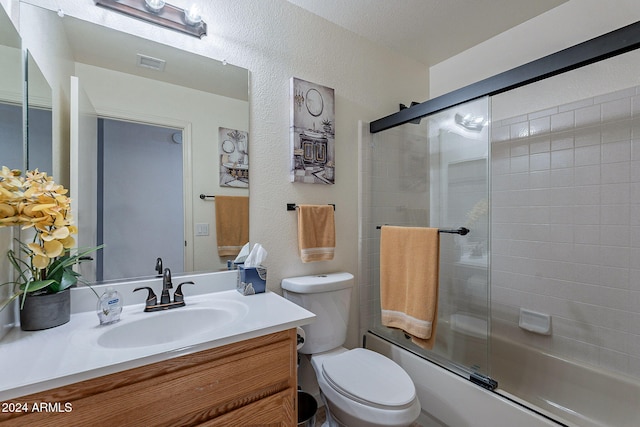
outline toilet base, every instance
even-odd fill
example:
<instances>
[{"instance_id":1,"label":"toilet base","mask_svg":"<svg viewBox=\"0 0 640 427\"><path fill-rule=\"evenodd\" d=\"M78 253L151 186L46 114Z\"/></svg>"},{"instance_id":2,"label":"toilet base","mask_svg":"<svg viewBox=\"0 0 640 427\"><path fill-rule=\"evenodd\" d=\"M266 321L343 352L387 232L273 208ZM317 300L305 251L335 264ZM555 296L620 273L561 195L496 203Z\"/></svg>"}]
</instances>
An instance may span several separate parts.
<instances>
[{"instance_id":1,"label":"toilet base","mask_svg":"<svg viewBox=\"0 0 640 427\"><path fill-rule=\"evenodd\" d=\"M354 401L340 394L327 382L322 372L322 364L324 360L349 350L341 347L324 353L312 355L311 362L316 374L327 416L326 427L407 427L412 425L420 415L421 407L417 397L410 403L397 409L379 408Z\"/></svg>"}]
</instances>

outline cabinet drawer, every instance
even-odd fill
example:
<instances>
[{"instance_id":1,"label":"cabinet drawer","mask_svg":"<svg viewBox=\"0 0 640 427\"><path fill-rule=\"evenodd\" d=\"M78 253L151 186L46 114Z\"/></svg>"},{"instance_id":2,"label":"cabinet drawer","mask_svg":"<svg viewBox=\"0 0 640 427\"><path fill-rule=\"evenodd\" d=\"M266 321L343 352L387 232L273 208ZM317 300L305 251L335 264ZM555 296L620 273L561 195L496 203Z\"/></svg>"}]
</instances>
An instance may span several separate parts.
<instances>
[{"instance_id":1,"label":"cabinet drawer","mask_svg":"<svg viewBox=\"0 0 640 427\"><path fill-rule=\"evenodd\" d=\"M72 411L65 413L32 413L8 420L6 425L29 425L48 426L89 425L93 424L127 426L178 426L196 425L288 389L296 389L295 331L290 330L173 359L29 396L18 400L22 402L72 402Z\"/></svg>"},{"instance_id":2,"label":"cabinet drawer","mask_svg":"<svg viewBox=\"0 0 640 427\"><path fill-rule=\"evenodd\" d=\"M296 393L296 389L288 389L286 390L240 408L204 423L199 427L224 427L233 426L254 427L277 426L282 427L293 426L297 424L297 412L294 401Z\"/></svg>"}]
</instances>

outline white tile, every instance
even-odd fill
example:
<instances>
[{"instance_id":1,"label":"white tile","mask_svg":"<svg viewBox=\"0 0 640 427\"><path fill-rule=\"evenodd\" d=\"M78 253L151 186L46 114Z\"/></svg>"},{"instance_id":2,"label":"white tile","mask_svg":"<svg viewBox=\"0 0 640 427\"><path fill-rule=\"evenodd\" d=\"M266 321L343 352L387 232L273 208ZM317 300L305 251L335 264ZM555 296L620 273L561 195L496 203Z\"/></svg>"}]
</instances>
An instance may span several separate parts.
<instances>
[{"instance_id":1,"label":"white tile","mask_svg":"<svg viewBox=\"0 0 640 427\"><path fill-rule=\"evenodd\" d=\"M573 188L573 202L577 205L595 205L600 204L601 200L601 187L598 185L591 185L587 186L579 186Z\"/></svg>"},{"instance_id":2,"label":"white tile","mask_svg":"<svg viewBox=\"0 0 640 427\"><path fill-rule=\"evenodd\" d=\"M595 125L600 123L601 118L601 114L600 105L598 104L579 109L575 111L575 119L576 127L586 126L590 126Z\"/></svg>"},{"instance_id":3,"label":"white tile","mask_svg":"<svg viewBox=\"0 0 640 427\"><path fill-rule=\"evenodd\" d=\"M511 157L524 156L529 154L529 145L527 141L519 141L517 142L513 142L510 144L510 153Z\"/></svg>"},{"instance_id":4,"label":"white tile","mask_svg":"<svg viewBox=\"0 0 640 427\"><path fill-rule=\"evenodd\" d=\"M575 147L583 147L595 145L599 145L601 142L601 135L599 130L586 129L586 130L577 131L574 136L574 143Z\"/></svg>"},{"instance_id":5,"label":"white tile","mask_svg":"<svg viewBox=\"0 0 640 427\"><path fill-rule=\"evenodd\" d=\"M600 225L574 225L574 243L579 244L596 245L600 244Z\"/></svg>"},{"instance_id":6,"label":"white tile","mask_svg":"<svg viewBox=\"0 0 640 427\"><path fill-rule=\"evenodd\" d=\"M558 168L566 168L573 167L574 163L574 149L570 149L566 150L553 151L551 154L551 168L557 169Z\"/></svg>"},{"instance_id":7,"label":"white tile","mask_svg":"<svg viewBox=\"0 0 640 427\"><path fill-rule=\"evenodd\" d=\"M544 138L536 138L530 141L530 152L531 154L547 152L550 151L551 141L549 137Z\"/></svg>"},{"instance_id":8,"label":"white tile","mask_svg":"<svg viewBox=\"0 0 640 427\"><path fill-rule=\"evenodd\" d=\"M631 162L630 163L630 182L640 182L640 161L633 161Z\"/></svg>"},{"instance_id":9,"label":"white tile","mask_svg":"<svg viewBox=\"0 0 640 427\"><path fill-rule=\"evenodd\" d=\"M600 206L595 205L586 205L584 206L574 206L573 212L575 224L582 225L600 225Z\"/></svg>"},{"instance_id":10,"label":"white tile","mask_svg":"<svg viewBox=\"0 0 640 427\"><path fill-rule=\"evenodd\" d=\"M551 150L558 150L574 148L574 139L573 135L559 134L552 134L551 137Z\"/></svg>"},{"instance_id":11,"label":"white tile","mask_svg":"<svg viewBox=\"0 0 640 427\"><path fill-rule=\"evenodd\" d=\"M601 127L601 139L603 143L606 143L622 141L627 141L631 139L631 126L632 122L629 120L624 120L611 123Z\"/></svg>"},{"instance_id":12,"label":"white tile","mask_svg":"<svg viewBox=\"0 0 640 427\"><path fill-rule=\"evenodd\" d=\"M612 267L602 266L600 273L600 283L605 287L611 287L621 289L629 289L630 285L630 270L627 268ZM601 291L605 294L608 292L605 288Z\"/></svg>"},{"instance_id":13,"label":"white tile","mask_svg":"<svg viewBox=\"0 0 640 427\"><path fill-rule=\"evenodd\" d=\"M591 185L600 184L601 180L600 168L600 164L594 164L596 165L581 166L573 168L574 174L574 178L576 185Z\"/></svg>"},{"instance_id":14,"label":"white tile","mask_svg":"<svg viewBox=\"0 0 640 427\"><path fill-rule=\"evenodd\" d=\"M628 249L624 248L609 246L600 246L600 264L604 266L616 267L629 268L630 256Z\"/></svg>"},{"instance_id":15,"label":"white tile","mask_svg":"<svg viewBox=\"0 0 640 427\"><path fill-rule=\"evenodd\" d=\"M604 103L621 99L626 98L630 98L634 96L636 92L636 88L629 88L623 89L605 94L593 98L593 103Z\"/></svg>"},{"instance_id":16,"label":"white tile","mask_svg":"<svg viewBox=\"0 0 640 427\"><path fill-rule=\"evenodd\" d=\"M548 208L549 214L548 219L550 224L573 224L573 206L551 206Z\"/></svg>"},{"instance_id":17,"label":"white tile","mask_svg":"<svg viewBox=\"0 0 640 427\"><path fill-rule=\"evenodd\" d=\"M536 135L549 133L551 129L551 121L549 116L545 116L547 117L542 117L530 120L529 125L529 134L532 136Z\"/></svg>"},{"instance_id":18,"label":"white tile","mask_svg":"<svg viewBox=\"0 0 640 427\"><path fill-rule=\"evenodd\" d=\"M551 184L550 179L551 175L549 170L542 171L533 171L528 174L530 188L535 189L549 188Z\"/></svg>"},{"instance_id":19,"label":"white tile","mask_svg":"<svg viewBox=\"0 0 640 427\"><path fill-rule=\"evenodd\" d=\"M621 246L629 248L630 246L630 239L629 228L626 224L624 225L602 225L600 228L600 244L608 246Z\"/></svg>"},{"instance_id":20,"label":"white tile","mask_svg":"<svg viewBox=\"0 0 640 427\"><path fill-rule=\"evenodd\" d=\"M577 263L596 266L600 264L600 245L580 244L574 244L574 261Z\"/></svg>"},{"instance_id":21,"label":"white tile","mask_svg":"<svg viewBox=\"0 0 640 427\"><path fill-rule=\"evenodd\" d=\"M637 136L634 136L634 139L631 140L631 160L640 160L640 139L637 139Z\"/></svg>"},{"instance_id":22,"label":"white tile","mask_svg":"<svg viewBox=\"0 0 640 427\"><path fill-rule=\"evenodd\" d=\"M580 147L575 149L575 166L595 165L600 163L601 159L601 150L600 145L595 145L591 146Z\"/></svg>"},{"instance_id":23,"label":"white tile","mask_svg":"<svg viewBox=\"0 0 640 427\"><path fill-rule=\"evenodd\" d=\"M632 204L629 208L630 214L630 219L629 224L632 226L640 226L640 205L636 204Z\"/></svg>"},{"instance_id":24,"label":"white tile","mask_svg":"<svg viewBox=\"0 0 640 427\"><path fill-rule=\"evenodd\" d=\"M510 131L511 139L516 139L525 138L529 136L529 122L525 122L515 123L510 126Z\"/></svg>"},{"instance_id":25,"label":"white tile","mask_svg":"<svg viewBox=\"0 0 640 427\"><path fill-rule=\"evenodd\" d=\"M564 168L562 169L554 169L550 171L550 186L554 188L561 187L574 187L574 168Z\"/></svg>"},{"instance_id":26,"label":"white tile","mask_svg":"<svg viewBox=\"0 0 640 427\"><path fill-rule=\"evenodd\" d=\"M529 156L523 156L511 157L510 162L510 173L520 173L529 171Z\"/></svg>"},{"instance_id":27,"label":"white tile","mask_svg":"<svg viewBox=\"0 0 640 427\"><path fill-rule=\"evenodd\" d=\"M552 107L547 109L534 112L528 114L528 119L531 120L537 119L543 117L547 117L556 114L558 111L558 107Z\"/></svg>"},{"instance_id":28,"label":"white tile","mask_svg":"<svg viewBox=\"0 0 640 427\"><path fill-rule=\"evenodd\" d=\"M610 163L601 165L601 180L602 184L625 183L630 182L630 162L622 162L618 163Z\"/></svg>"},{"instance_id":29,"label":"white tile","mask_svg":"<svg viewBox=\"0 0 640 427\"><path fill-rule=\"evenodd\" d=\"M626 162L630 160L631 154L631 145L630 141L621 141L608 143L602 145L602 163Z\"/></svg>"},{"instance_id":30,"label":"white tile","mask_svg":"<svg viewBox=\"0 0 640 427\"><path fill-rule=\"evenodd\" d=\"M550 168L550 153L540 153L538 154L534 154L530 156L529 163L529 167L531 171L546 170Z\"/></svg>"},{"instance_id":31,"label":"white tile","mask_svg":"<svg viewBox=\"0 0 640 427\"><path fill-rule=\"evenodd\" d=\"M629 226L630 222L630 210L628 205L602 205L601 208L601 224L606 225L610 225Z\"/></svg>"},{"instance_id":32,"label":"white tile","mask_svg":"<svg viewBox=\"0 0 640 427\"><path fill-rule=\"evenodd\" d=\"M608 205L623 204L628 205L630 200L632 200L633 200L633 197L630 199L631 191L631 184L627 183L621 183L617 184L605 184L601 185L601 203L604 205Z\"/></svg>"},{"instance_id":33,"label":"white tile","mask_svg":"<svg viewBox=\"0 0 640 427\"><path fill-rule=\"evenodd\" d=\"M570 129L574 127L574 111L570 110L571 111L564 112L551 116L551 128L553 132L555 132Z\"/></svg>"},{"instance_id":34,"label":"white tile","mask_svg":"<svg viewBox=\"0 0 640 427\"><path fill-rule=\"evenodd\" d=\"M631 102L630 98L623 98L608 102L606 102L601 104L602 112L602 120L607 121L618 120L623 118L627 118L631 116Z\"/></svg>"},{"instance_id":35,"label":"white tile","mask_svg":"<svg viewBox=\"0 0 640 427\"><path fill-rule=\"evenodd\" d=\"M570 187L562 187L558 188L552 188L548 190L550 196L549 201L550 205L555 206L571 206L575 204L576 194L574 188Z\"/></svg>"},{"instance_id":36,"label":"white tile","mask_svg":"<svg viewBox=\"0 0 640 427\"><path fill-rule=\"evenodd\" d=\"M561 112L569 111L574 110L578 110L582 108L590 106L594 104L593 99L594 98L588 98L582 100L576 101L568 104L564 104L558 107L558 111Z\"/></svg>"}]
</instances>

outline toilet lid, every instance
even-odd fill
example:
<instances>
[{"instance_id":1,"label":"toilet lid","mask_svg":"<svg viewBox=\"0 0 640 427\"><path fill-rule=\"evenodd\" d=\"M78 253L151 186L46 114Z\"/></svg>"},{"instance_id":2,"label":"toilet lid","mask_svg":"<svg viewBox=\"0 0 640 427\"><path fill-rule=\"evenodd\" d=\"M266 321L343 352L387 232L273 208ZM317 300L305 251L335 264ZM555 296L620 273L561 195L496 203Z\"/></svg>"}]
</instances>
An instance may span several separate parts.
<instances>
[{"instance_id":1,"label":"toilet lid","mask_svg":"<svg viewBox=\"0 0 640 427\"><path fill-rule=\"evenodd\" d=\"M361 348L357 348L329 358L323 362L323 375L335 390L353 400L370 405L386 407L396 407L410 404L415 399L415 387L407 373L397 364L391 360L375 352Z\"/></svg>"}]
</instances>

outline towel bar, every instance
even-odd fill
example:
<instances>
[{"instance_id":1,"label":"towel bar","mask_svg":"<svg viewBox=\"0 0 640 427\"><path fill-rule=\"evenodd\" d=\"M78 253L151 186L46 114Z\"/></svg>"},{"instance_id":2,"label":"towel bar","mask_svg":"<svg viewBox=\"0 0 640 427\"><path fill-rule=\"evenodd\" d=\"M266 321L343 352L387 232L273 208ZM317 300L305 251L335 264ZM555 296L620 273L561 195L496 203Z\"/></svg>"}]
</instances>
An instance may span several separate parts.
<instances>
[{"instance_id":1,"label":"towel bar","mask_svg":"<svg viewBox=\"0 0 640 427\"><path fill-rule=\"evenodd\" d=\"M461 227L457 229L438 229L439 233L459 234L463 236L469 233L471 231L467 228L465 227ZM376 226L376 229L380 229L383 227L379 225L380 226Z\"/></svg>"},{"instance_id":2,"label":"towel bar","mask_svg":"<svg viewBox=\"0 0 640 427\"><path fill-rule=\"evenodd\" d=\"M200 199L205 200L208 198L215 199L215 196L208 195L202 194L199 195Z\"/></svg>"},{"instance_id":3,"label":"towel bar","mask_svg":"<svg viewBox=\"0 0 640 427\"><path fill-rule=\"evenodd\" d=\"M287 208L287 211L294 211L297 207L298 206L294 203L288 203L286 204ZM333 207L335 211L335 204L328 204L332 206L334 206Z\"/></svg>"}]
</instances>

